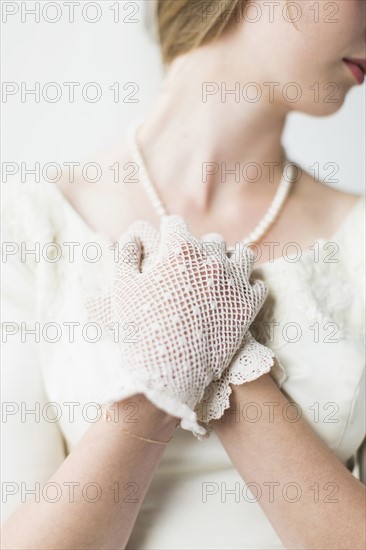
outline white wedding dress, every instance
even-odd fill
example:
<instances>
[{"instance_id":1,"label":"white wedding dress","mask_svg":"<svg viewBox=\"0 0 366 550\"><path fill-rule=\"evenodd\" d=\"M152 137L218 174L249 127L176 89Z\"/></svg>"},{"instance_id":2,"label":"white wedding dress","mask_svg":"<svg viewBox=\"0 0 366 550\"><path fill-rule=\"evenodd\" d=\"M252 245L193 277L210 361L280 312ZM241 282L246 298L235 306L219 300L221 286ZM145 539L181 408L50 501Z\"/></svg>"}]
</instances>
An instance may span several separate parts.
<instances>
[{"instance_id":1,"label":"white wedding dress","mask_svg":"<svg viewBox=\"0 0 366 550\"><path fill-rule=\"evenodd\" d=\"M73 449L96 416L95 406L112 387L119 370L119 353L112 334L98 335L92 327L86 327L87 315L82 298L85 290L103 289L111 261L110 240L90 229L54 184L10 184L3 192L4 217L3 298L3 352L2 385L3 413L2 442L3 520L24 501L26 490L37 488L37 483L44 484ZM365 312L364 291L365 197L360 197L331 240L319 238L317 245L297 258L281 258L259 266L253 275L265 280L269 288L268 300L260 314L261 330L254 333L258 340L272 348L285 369L287 376L282 388L321 438L343 463L352 458L365 437L365 358L364 354ZM246 484L239 476L214 433L206 440L198 441L190 432L178 429L164 454L140 512L128 544L127 549L283 549L281 541ZM255 408L246 410L248 422L257 414ZM321 495L332 497L331 490L320 487ZM279 495L286 497L286 487L278 487ZM126 489L125 496L133 498L132 489ZM25 247L36 252L24 256Z\"/></svg>"}]
</instances>

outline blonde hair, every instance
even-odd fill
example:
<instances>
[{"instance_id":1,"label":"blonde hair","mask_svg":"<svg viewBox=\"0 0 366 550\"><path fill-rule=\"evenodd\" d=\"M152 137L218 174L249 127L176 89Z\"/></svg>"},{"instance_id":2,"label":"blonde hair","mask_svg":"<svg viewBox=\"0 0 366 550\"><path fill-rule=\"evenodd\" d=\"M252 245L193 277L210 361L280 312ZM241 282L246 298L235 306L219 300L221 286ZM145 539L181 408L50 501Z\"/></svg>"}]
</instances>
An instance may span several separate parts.
<instances>
[{"instance_id":1,"label":"blonde hair","mask_svg":"<svg viewBox=\"0 0 366 550\"><path fill-rule=\"evenodd\" d=\"M231 25L235 21L240 21L241 11L248 0L158 0L156 14L159 40L164 63L168 64L181 54L186 53L202 45L219 38Z\"/></svg>"}]
</instances>

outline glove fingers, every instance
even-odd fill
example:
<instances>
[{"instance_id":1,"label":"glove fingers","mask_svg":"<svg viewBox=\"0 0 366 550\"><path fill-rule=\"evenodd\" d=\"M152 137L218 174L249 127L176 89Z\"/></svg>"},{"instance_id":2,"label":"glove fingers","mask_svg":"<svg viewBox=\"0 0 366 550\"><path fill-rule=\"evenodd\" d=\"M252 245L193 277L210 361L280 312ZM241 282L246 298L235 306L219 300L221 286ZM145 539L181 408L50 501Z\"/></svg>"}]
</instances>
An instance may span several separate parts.
<instances>
[{"instance_id":1,"label":"glove fingers","mask_svg":"<svg viewBox=\"0 0 366 550\"><path fill-rule=\"evenodd\" d=\"M138 237L142 245L144 250L144 254L147 255L151 253L160 241L160 235L158 230L150 223L144 220L138 220L129 227L128 232Z\"/></svg>"},{"instance_id":2,"label":"glove fingers","mask_svg":"<svg viewBox=\"0 0 366 550\"><path fill-rule=\"evenodd\" d=\"M127 259L133 264L138 265L138 271L141 271L142 262L145 268L150 264L157 252L160 242L160 235L157 229L150 223L144 220L137 220L131 224L126 233L120 240L119 244L121 252L124 249Z\"/></svg>"},{"instance_id":3,"label":"glove fingers","mask_svg":"<svg viewBox=\"0 0 366 550\"><path fill-rule=\"evenodd\" d=\"M138 236L142 247L141 265L143 261L143 269L145 270L150 265L157 253L158 249L160 245L161 238L159 232L153 225L146 221L138 221L133 223L130 229L134 235Z\"/></svg>"},{"instance_id":4,"label":"glove fingers","mask_svg":"<svg viewBox=\"0 0 366 550\"><path fill-rule=\"evenodd\" d=\"M129 276L139 273L142 253L142 244L138 235L136 235L129 229L120 240L118 244L118 261L116 267L116 275L124 277L124 275Z\"/></svg>"},{"instance_id":5,"label":"glove fingers","mask_svg":"<svg viewBox=\"0 0 366 550\"><path fill-rule=\"evenodd\" d=\"M182 243L193 243L197 241L191 234L187 225L183 218L177 215L167 215L162 218L160 229L160 242L159 253L163 255L172 253L179 253Z\"/></svg>"},{"instance_id":6,"label":"glove fingers","mask_svg":"<svg viewBox=\"0 0 366 550\"><path fill-rule=\"evenodd\" d=\"M253 269L255 260L255 255L253 251L248 246L240 244L236 249L230 258L230 260L241 272L246 279L248 279Z\"/></svg>"},{"instance_id":7,"label":"glove fingers","mask_svg":"<svg viewBox=\"0 0 366 550\"><path fill-rule=\"evenodd\" d=\"M258 311L262 306L268 294L268 288L264 281L257 279L252 285L253 301L254 299L255 306Z\"/></svg>"},{"instance_id":8,"label":"glove fingers","mask_svg":"<svg viewBox=\"0 0 366 550\"><path fill-rule=\"evenodd\" d=\"M213 256L221 258L226 258L226 243L223 236L221 234L212 232L213 233L209 233L202 237L203 251L208 256Z\"/></svg>"}]
</instances>

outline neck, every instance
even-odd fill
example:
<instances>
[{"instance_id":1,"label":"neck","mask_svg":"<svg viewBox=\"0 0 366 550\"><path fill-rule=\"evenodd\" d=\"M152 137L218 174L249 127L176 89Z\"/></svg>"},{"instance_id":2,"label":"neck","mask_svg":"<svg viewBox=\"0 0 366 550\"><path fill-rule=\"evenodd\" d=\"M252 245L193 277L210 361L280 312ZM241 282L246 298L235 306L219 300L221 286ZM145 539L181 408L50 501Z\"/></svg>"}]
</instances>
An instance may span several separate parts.
<instances>
[{"instance_id":1,"label":"neck","mask_svg":"<svg viewBox=\"0 0 366 550\"><path fill-rule=\"evenodd\" d=\"M275 194L282 175L284 152L281 141L287 114L279 104L268 102L268 88L261 86L263 98L255 103L247 100L259 91L253 87L243 92L243 83L238 81L235 70L228 71L227 64L219 55L220 49L203 62L205 47L176 60L170 67L157 102L150 115L139 130L137 139L149 174L169 213L183 213L190 212L203 213L219 211L221 204L231 203L239 208L246 204L257 206L269 203ZM245 82L260 82L249 66L245 74ZM236 85L239 97L225 91L234 90ZM206 96L207 90L213 94Z\"/></svg>"}]
</instances>

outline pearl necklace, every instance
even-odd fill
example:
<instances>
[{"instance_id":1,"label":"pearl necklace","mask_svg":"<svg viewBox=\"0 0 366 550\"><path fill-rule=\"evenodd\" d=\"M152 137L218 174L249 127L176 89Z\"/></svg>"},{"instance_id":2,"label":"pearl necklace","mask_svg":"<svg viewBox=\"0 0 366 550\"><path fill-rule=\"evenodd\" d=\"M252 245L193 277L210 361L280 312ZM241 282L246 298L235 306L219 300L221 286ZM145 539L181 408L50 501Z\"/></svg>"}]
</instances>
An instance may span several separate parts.
<instances>
[{"instance_id":1,"label":"pearl necklace","mask_svg":"<svg viewBox=\"0 0 366 550\"><path fill-rule=\"evenodd\" d=\"M272 224L277 220L287 198L290 190L295 179L295 168L294 164L287 161L284 164L282 178L275 195L266 213L251 233L240 242L244 245L254 244L260 241L267 232ZM140 176L140 180L149 198L159 217L161 217L169 215L160 198L148 174L147 169L137 142L137 133L140 121L132 125L130 133L130 150L134 163L137 165Z\"/></svg>"}]
</instances>

